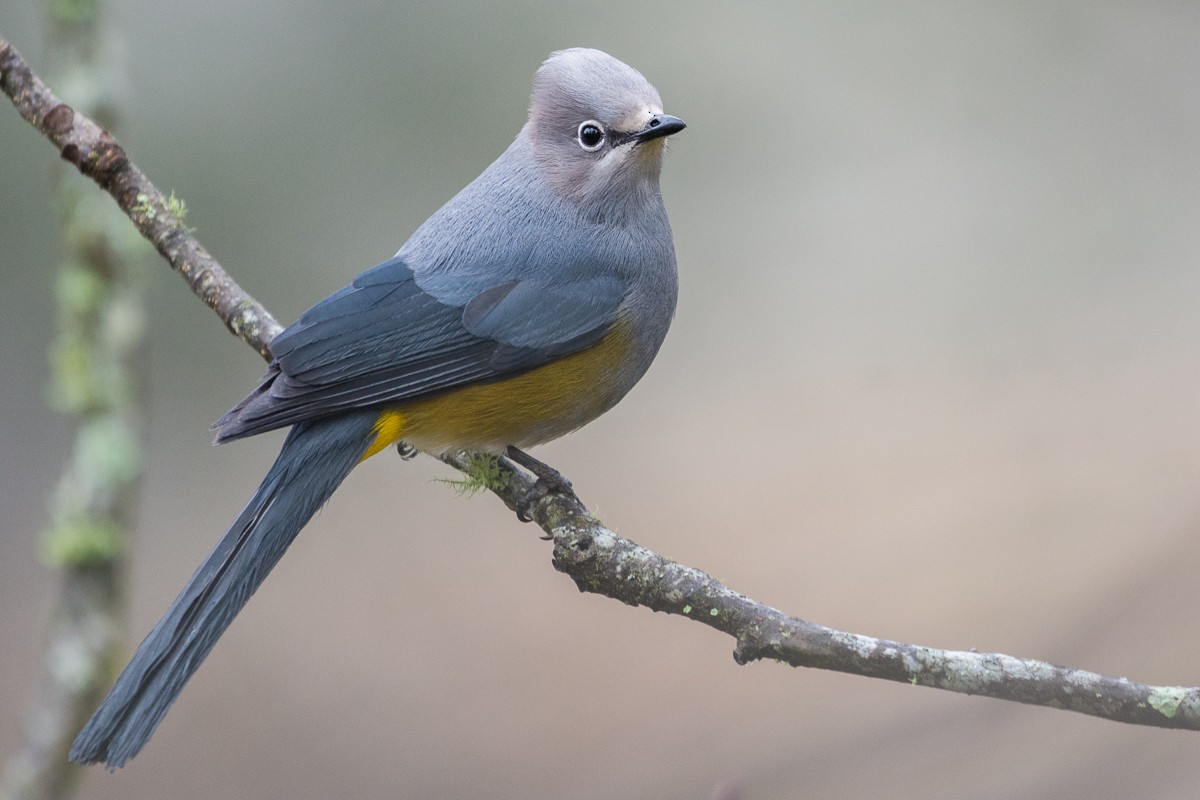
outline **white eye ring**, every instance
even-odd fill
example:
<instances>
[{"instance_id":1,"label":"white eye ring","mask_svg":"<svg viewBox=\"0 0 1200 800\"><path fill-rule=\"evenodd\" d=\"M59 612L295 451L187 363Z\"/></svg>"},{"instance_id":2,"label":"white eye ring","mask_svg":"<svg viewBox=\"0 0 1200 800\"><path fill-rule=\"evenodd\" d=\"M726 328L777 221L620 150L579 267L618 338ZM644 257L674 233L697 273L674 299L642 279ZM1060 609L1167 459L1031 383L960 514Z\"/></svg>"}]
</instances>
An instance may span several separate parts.
<instances>
[{"instance_id":1,"label":"white eye ring","mask_svg":"<svg viewBox=\"0 0 1200 800\"><path fill-rule=\"evenodd\" d=\"M582 149L588 152L594 152L600 149L604 145L606 136L603 126L598 122L594 120L589 120L580 124L578 129L576 138L579 145Z\"/></svg>"}]
</instances>

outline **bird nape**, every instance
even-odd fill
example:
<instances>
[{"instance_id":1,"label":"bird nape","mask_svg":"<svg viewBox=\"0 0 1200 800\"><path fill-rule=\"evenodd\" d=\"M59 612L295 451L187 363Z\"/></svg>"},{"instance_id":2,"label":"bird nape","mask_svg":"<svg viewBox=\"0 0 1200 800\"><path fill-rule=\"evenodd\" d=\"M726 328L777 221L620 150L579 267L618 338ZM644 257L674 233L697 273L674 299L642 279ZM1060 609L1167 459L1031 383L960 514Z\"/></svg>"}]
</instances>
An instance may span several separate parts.
<instances>
[{"instance_id":1,"label":"bird nape","mask_svg":"<svg viewBox=\"0 0 1200 800\"><path fill-rule=\"evenodd\" d=\"M554 52L536 71L527 122L499 159L422 224L394 256L311 308L272 341L269 370L254 391L214 424L218 443L288 426L291 430L273 466L243 511L140 646L70 750L72 761L120 767L141 750L202 660L304 526L359 462L399 441L432 454L469 450L495 453L538 445L581 427L614 406L646 372L666 335L677 301L677 273L671 230L658 186L665 138L684 129L684 121L664 113L658 93L639 72L601 51L577 48Z\"/></svg>"}]
</instances>

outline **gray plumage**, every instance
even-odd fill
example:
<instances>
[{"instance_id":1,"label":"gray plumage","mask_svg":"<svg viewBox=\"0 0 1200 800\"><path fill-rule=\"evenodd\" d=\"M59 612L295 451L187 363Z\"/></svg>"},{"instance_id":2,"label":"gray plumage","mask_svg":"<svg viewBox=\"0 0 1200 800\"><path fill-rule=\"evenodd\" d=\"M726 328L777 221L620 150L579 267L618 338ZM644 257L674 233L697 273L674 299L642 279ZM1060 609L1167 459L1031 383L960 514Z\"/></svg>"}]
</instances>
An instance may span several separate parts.
<instances>
[{"instance_id":1,"label":"gray plumage","mask_svg":"<svg viewBox=\"0 0 1200 800\"><path fill-rule=\"evenodd\" d=\"M491 166L422 224L392 259L361 275L355 282L314 307L272 342L273 365L256 391L216 423L218 443L369 404L384 405L531 368L597 342L619 316L632 323L635 346L611 380L614 398L621 398L645 373L666 335L677 299L677 278L671 230L658 185L663 152L657 137L642 141L633 137L656 129L656 119L669 133L682 129L681 121L663 114L658 92L634 69L600 51L579 48L555 52L536 73L528 121L508 149ZM412 442L435 453L449 448L497 450L507 444L533 445L541 442ZM580 147L579 128L592 120L604 128L604 146L589 152ZM574 424L559 431L548 425L544 441L578 427Z\"/></svg>"},{"instance_id":2,"label":"gray plumage","mask_svg":"<svg viewBox=\"0 0 1200 800\"><path fill-rule=\"evenodd\" d=\"M365 450L375 413L362 410L349 415L297 425L289 434L275 462L252 499L137 650L104 701L73 742L69 759L81 763L103 762L115 770L142 749L194 671L307 522L355 466Z\"/></svg>"},{"instance_id":3,"label":"gray plumage","mask_svg":"<svg viewBox=\"0 0 1200 800\"><path fill-rule=\"evenodd\" d=\"M677 283L671 233L658 187L663 137L683 129L682 120L663 114L658 94L637 71L597 50L575 49L554 53L536 73L528 121L510 147L482 174L426 221L393 258L361 274L353 283L313 307L271 343L272 362L258 388L214 424L219 442L294 425L275 463L250 502L145 640L71 748L71 760L120 767L143 747L191 675L301 529L371 447L381 412L404 402L471 385L501 381L597 344L620 323L624 336L621 359L592 381L603 402L581 397L578 405L517 431L469 441L448 432L424 431L410 442L424 450L489 449L537 444L576 428L617 402L645 372L664 338L675 307ZM506 407L487 410L503 420Z\"/></svg>"}]
</instances>

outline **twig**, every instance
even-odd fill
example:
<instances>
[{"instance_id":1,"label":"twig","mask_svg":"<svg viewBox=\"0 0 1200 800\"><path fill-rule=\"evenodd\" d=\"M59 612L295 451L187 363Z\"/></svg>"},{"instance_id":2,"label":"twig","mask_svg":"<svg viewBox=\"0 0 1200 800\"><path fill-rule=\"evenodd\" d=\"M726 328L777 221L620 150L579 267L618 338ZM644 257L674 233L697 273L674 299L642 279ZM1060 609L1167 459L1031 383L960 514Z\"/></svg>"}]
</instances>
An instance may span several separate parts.
<instances>
[{"instance_id":1,"label":"twig","mask_svg":"<svg viewBox=\"0 0 1200 800\"><path fill-rule=\"evenodd\" d=\"M1150 686L1005 655L929 648L834 630L792 617L740 594L696 569L678 564L615 534L589 513L575 493L557 492L526 502L532 479L501 458L485 485L512 509L520 509L554 540L554 568L571 576L580 590L605 595L629 604L686 617L733 636L737 643L734 656L739 663L771 658L796 666L814 667L1080 712L1111 720L1167 728L1200 730L1200 688ZM29 108L21 112L87 174L103 174L96 180L114 196L147 237L158 243L163 233L146 233L147 220L123 199L128 191L144 192L149 183L113 141L87 137L104 135L69 111L56 111L57 101L30 73L9 45L0 38L0 82L8 93ZM222 273L206 254L208 271L222 276L220 303L195 280L188 281L231 328L262 353L275 324L263 309ZM174 218L168 230L172 247L158 247L177 270L186 271L176 254L205 252ZM479 469L478 457L462 453L442 460L474 477ZM93 160L75 154L117 152L104 170L90 169ZM41 87L32 101L28 91L18 100L13 85ZM65 122L45 124L46 116L61 117ZM139 187L115 192L110 186Z\"/></svg>"}]
</instances>

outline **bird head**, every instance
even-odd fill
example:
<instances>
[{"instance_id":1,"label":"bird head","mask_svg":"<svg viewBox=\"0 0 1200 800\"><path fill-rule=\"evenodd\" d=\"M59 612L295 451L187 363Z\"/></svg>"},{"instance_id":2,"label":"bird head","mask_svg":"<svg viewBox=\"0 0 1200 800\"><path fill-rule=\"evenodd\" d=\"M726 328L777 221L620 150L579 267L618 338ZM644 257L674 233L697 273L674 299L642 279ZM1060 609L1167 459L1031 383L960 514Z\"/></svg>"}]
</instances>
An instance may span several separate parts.
<instances>
[{"instance_id":1,"label":"bird head","mask_svg":"<svg viewBox=\"0 0 1200 800\"><path fill-rule=\"evenodd\" d=\"M598 49L575 48L553 52L535 74L527 130L540 172L558 193L584 205L601 209L635 201L648 193L656 196L666 137L685 129L683 120L664 113L659 93L638 71Z\"/></svg>"}]
</instances>

